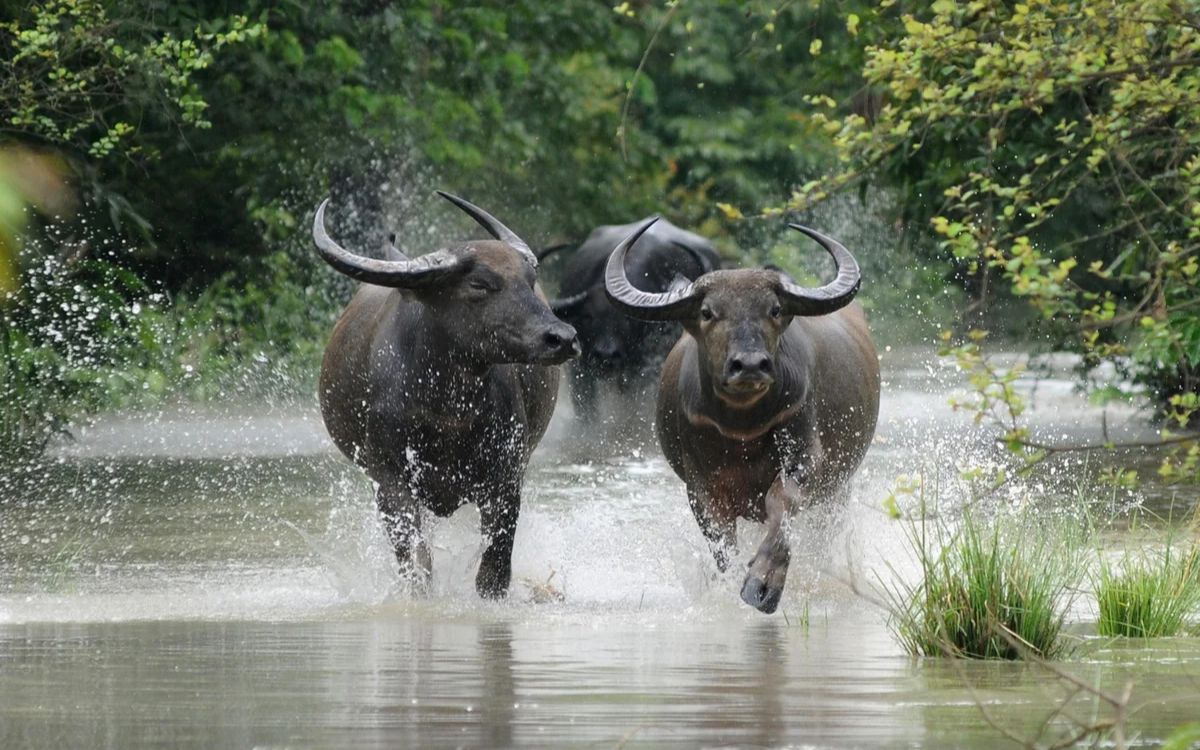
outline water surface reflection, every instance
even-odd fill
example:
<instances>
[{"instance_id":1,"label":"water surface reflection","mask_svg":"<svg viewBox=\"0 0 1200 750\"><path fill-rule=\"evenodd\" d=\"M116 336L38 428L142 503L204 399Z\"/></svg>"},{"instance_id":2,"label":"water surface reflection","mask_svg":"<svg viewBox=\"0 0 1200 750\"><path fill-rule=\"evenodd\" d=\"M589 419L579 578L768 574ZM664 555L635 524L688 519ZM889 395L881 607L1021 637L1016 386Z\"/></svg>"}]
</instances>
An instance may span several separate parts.
<instances>
[{"instance_id":1,"label":"water surface reflection","mask_svg":"<svg viewBox=\"0 0 1200 750\"><path fill-rule=\"evenodd\" d=\"M249 420L242 445L230 420L103 424L37 474L0 483L0 747L395 747L994 746L999 734L980 719L977 699L1004 725L1029 737L1066 692L1056 676L1033 666L912 661L888 635L883 615L843 583L909 571L903 530L879 507L897 473L931 460L953 474L958 459L990 441L947 409L940 371L924 365L889 369L880 431L848 505L833 524L816 514L797 519L795 559L780 614L767 618L739 604L737 575L718 576L675 477L651 448L625 445L593 450L560 419L531 469L516 545L512 597L500 604L479 602L471 584L479 548L476 513L469 509L433 526L434 592L426 602L406 598L374 514L369 483L329 451L312 418ZM1191 640L1121 647L1092 641L1065 667L1113 691L1134 681L1132 728L1147 743L1196 715L1200 650ZM1056 434L1091 436L1103 420L1062 383L1041 383L1032 414L1039 429ZM1069 466L1014 495L1019 501L1081 476ZM535 605L529 588L552 575L565 601ZM746 551L761 531L745 528ZM1190 508L1196 495L1174 497Z\"/></svg>"},{"instance_id":2,"label":"water surface reflection","mask_svg":"<svg viewBox=\"0 0 1200 750\"><path fill-rule=\"evenodd\" d=\"M806 632L777 620L747 623L739 617L709 618L703 623L660 617L616 623L475 619L440 622L393 613L362 620L275 623L233 622L171 622L8 627L1 642L3 746L131 747L152 744L203 746L510 747L514 746L714 744L776 746L800 739L838 744L876 744L920 739L920 725L898 706L909 672L878 625L863 628L860 614L840 614Z\"/></svg>"}]
</instances>

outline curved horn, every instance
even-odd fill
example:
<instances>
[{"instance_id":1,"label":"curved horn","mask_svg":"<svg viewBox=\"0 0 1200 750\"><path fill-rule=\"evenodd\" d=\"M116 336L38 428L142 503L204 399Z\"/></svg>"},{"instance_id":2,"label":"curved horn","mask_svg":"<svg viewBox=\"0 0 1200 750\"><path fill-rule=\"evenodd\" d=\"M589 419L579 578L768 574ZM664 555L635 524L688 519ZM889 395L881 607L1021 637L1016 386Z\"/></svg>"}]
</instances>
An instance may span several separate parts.
<instances>
[{"instance_id":1,"label":"curved horn","mask_svg":"<svg viewBox=\"0 0 1200 750\"><path fill-rule=\"evenodd\" d=\"M578 293L566 297L551 299L548 305L557 316L578 305L588 297L590 290L586 289Z\"/></svg>"},{"instance_id":2,"label":"curved horn","mask_svg":"<svg viewBox=\"0 0 1200 750\"><path fill-rule=\"evenodd\" d=\"M400 288L413 288L425 286L458 274L466 270L470 260L444 251L439 251L411 260L379 260L356 255L342 248L327 234L324 223L325 210L329 201L328 197L316 209L312 233L314 241L323 259L338 271L356 280L381 286Z\"/></svg>"},{"instance_id":3,"label":"curved horn","mask_svg":"<svg viewBox=\"0 0 1200 750\"><path fill-rule=\"evenodd\" d=\"M487 230L493 237L510 245L535 269L538 265L538 260L536 256L522 239L489 213L468 201L438 189L437 193L461 209Z\"/></svg>"},{"instance_id":4,"label":"curved horn","mask_svg":"<svg viewBox=\"0 0 1200 750\"><path fill-rule=\"evenodd\" d=\"M657 216L644 222L614 249L609 258L605 273L605 289L610 302L621 311L631 317L653 321L676 320L690 316L700 297L694 282L664 293L642 292L631 285L625 271L625 258L630 247L658 220Z\"/></svg>"},{"instance_id":5,"label":"curved horn","mask_svg":"<svg viewBox=\"0 0 1200 750\"><path fill-rule=\"evenodd\" d=\"M789 315L817 316L831 313L849 304L857 294L861 283L861 275L858 263L847 249L837 241L816 231L798 224L788 224L790 228L800 231L816 241L833 257L838 273L832 282L817 288L807 288L799 286L784 274L780 273L781 283L780 294Z\"/></svg>"}]
</instances>

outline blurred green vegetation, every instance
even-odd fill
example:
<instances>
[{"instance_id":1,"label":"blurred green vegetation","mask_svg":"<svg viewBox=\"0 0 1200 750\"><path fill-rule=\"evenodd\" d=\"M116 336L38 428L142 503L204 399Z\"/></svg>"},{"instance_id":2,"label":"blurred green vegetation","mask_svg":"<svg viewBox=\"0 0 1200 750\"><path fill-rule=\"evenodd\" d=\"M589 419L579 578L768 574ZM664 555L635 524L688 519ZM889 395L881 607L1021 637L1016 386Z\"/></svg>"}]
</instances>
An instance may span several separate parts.
<instances>
[{"instance_id":1,"label":"blurred green vegetation","mask_svg":"<svg viewBox=\"0 0 1200 750\"><path fill-rule=\"evenodd\" d=\"M2 309L9 341L0 389L5 419L28 426L4 439L39 447L71 419L96 409L218 397L309 398L324 339L352 285L316 265L306 227L318 199L332 194L334 230L348 244L369 253L394 229L403 247L420 252L469 229L432 195L440 187L477 200L539 246L581 238L599 223L623 223L656 212L713 238L732 263L776 262L802 278L821 272L820 255L785 232L778 207L786 201L804 220L837 235L857 252L868 275L863 301L890 324L879 336L888 343L959 323L964 307L977 323L995 301L1065 299L1049 317L1059 335L1082 320L1092 332L1088 362L1117 358L1171 396L1195 390L1194 322L1187 268L1196 239L1189 212L1196 202L1195 119L1185 118L1196 69L1169 63L1195 45L1194 14L1152 1L1146 14L1176 13L1155 34L1108 33L1141 74L1132 90L1095 58L1107 33L1082 22L1079 34L1053 35L1083 11L1082 4L937 3L912 10L892 2L758 0L483 2L341 0L333 3L49 0L37 4L0 0L0 145L60 161L75 212L41 208L16 171L0 169L1 268L19 269L23 282ZM1100 166L1126 157L1148 184L1094 174L1078 144L1063 143L1060 120L1109 149ZM1080 154L1059 205L1046 204L1061 184L1039 176L1030 192L1020 178L1063 151ZM1038 55L1010 71L1002 39L1019 39ZM1086 120L1092 113L1147 113L1128 128ZM980 173L1008 193L972 184L950 206L945 192ZM1085 316L1111 303L1113 324ZM974 71L977 59L993 60L995 69ZM31 394L58 394L46 406Z\"/></svg>"},{"instance_id":2,"label":"blurred green vegetation","mask_svg":"<svg viewBox=\"0 0 1200 750\"><path fill-rule=\"evenodd\" d=\"M538 244L583 237L592 227L661 212L720 239L731 254L771 236L762 223L730 224L717 205L769 206L801 177L816 176L829 149L804 126L805 94L851 95L861 52L852 46L814 58L806 40L842 29L841 7L711 0L686 5L513 2L465 4L425 0L397 6L358 0L313 7L303 3L105 2L54 0L36 5L0 1L0 140L61 158L80 209L73 215L25 215L16 196L4 205L23 217L5 256L15 265L18 235L24 282L4 310L8 341L3 384L4 410L23 428L6 433L5 442L39 450L72 419L99 408L156 404L164 399L309 395L324 340L350 286L314 263L306 227L314 203L332 193L339 237L369 251L390 228L401 230L401 244L427 250L429 228L452 215L431 196L440 186L484 204Z\"/></svg>"},{"instance_id":3,"label":"blurred green vegetation","mask_svg":"<svg viewBox=\"0 0 1200 750\"><path fill-rule=\"evenodd\" d=\"M973 300L961 330L1007 328L994 302L1017 298L1033 311L1029 333L1083 354L1083 369L1106 362L1142 385L1186 427L1200 388L1200 76L1200 13L1194 4L1164 0L1130 1L935 2L923 7L884 1L868 25L877 38L864 61L865 82L880 103L868 116L831 105L813 115L831 136L841 165L825 176L800 186L786 205L800 209L854 184L892 185L908 231L938 237L933 257L946 264Z\"/></svg>"}]
</instances>

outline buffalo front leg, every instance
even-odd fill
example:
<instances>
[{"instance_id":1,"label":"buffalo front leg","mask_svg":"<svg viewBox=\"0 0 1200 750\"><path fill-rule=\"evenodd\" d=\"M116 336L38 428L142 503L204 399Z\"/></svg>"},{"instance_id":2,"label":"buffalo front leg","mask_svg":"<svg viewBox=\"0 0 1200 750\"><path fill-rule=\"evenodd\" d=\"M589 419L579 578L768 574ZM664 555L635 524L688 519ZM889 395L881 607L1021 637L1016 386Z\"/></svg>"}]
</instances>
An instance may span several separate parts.
<instances>
[{"instance_id":1,"label":"buffalo front leg","mask_svg":"<svg viewBox=\"0 0 1200 750\"><path fill-rule=\"evenodd\" d=\"M428 546L421 534L421 508L408 489L398 484L380 484L377 493L377 505L390 541L399 565L401 577L412 583L414 592L420 595L428 594L432 568L431 554Z\"/></svg>"},{"instance_id":2,"label":"buffalo front leg","mask_svg":"<svg viewBox=\"0 0 1200 750\"><path fill-rule=\"evenodd\" d=\"M736 518L719 515L707 496L701 491L688 487L689 504L701 530L708 543L720 573L726 572L730 558L736 547Z\"/></svg>"},{"instance_id":3,"label":"buffalo front leg","mask_svg":"<svg viewBox=\"0 0 1200 750\"><path fill-rule=\"evenodd\" d=\"M782 596L790 561L790 549L786 533L788 521L799 497L800 485L785 472L781 472L767 493L765 503L767 532L750 564L741 592L741 597L746 603L767 614L774 613Z\"/></svg>"},{"instance_id":4,"label":"buffalo front leg","mask_svg":"<svg viewBox=\"0 0 1200 750\"><path fill-rule=\"evenodd\" d=\"M572 365L569 371L570 375L569 388L572 402L577 420L587 423L595 422L597 414L597 384L595 375L585 371L579 365Z\"/></svg>"},{"instance_id":5,"label":"buffalo front leg","mask_svg":"<svg viewBox=\"0 0 1200 750\"><path fill-rule=\"evenodd\" d=\"M507 490L494 500L480 505L481 530L485 544L476 578L476 590L481 597L489 599L503 599L507 594L511 578L513 548L520 508L520 486Z\"/></svg>"}]
</instances>

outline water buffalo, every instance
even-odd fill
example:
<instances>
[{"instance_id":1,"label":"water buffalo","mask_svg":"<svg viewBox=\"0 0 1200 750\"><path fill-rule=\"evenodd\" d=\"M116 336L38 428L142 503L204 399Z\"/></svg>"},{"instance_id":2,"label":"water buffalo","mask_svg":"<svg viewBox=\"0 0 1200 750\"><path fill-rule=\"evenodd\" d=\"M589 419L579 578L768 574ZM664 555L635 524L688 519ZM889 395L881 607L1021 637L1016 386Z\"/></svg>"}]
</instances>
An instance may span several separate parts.
<instances>
[{"instance_id":1,"label":"water buffalo","mask_svg":"<svg viewBox=\"0 0 1200 750\"><path fill-rule=\"evenodd\" d=\"M691 508L723 571L734 544L737 517L766 522L767 532L752 561L741 591L742 600L766 613L774 612L782 594L790 558L786 527L790 514L799 507L841 496L873 437L878 412L880 379L877 357L861 306L851 303L862 281L856 261L840 243L804 226L788 225L816 240L834 258L838 273L831 283L814 289L800 287L786 275L770 269L719 270L660 294L636 290L625 273L625 256L654 221L647 221L614 249L606 269L606 289L613 304L625 314L647 320L682 322L685 332L667 357L662 373L657 408L657 433L670 466L685 483Z\"/></svg>"},{"instance_id":2,"label":"water buffalo","mask_svg":"<svg viewBox=\"0 0 1200 750\"><path fill-rule=\"evenodd\" d=\"M363 283L336 325L323 358L319 389L322 416L334 443L378 484L376 501L403 574L422 592L428 588L431 565L429 548L420 533L421 507L445 517L467 502L478 504L485 543L475 585L481 597L504 597L510 584L513 542L520 509L522 480L529 456L545 432L555 404L559 364L579 353L575 330L554 316L536 282L536 259L524 241L488 213L461 198L439 192L481 224L496 240L468 242L410 260L392 246L385 261L348 253L328 236L324 227L325 200L316 211L312 235L322 257L337 270Z\"/></svg>"},{"instance_id":3,"label":"water buffalo","mask_svg":"<svg viewBox=\"0 0 1200 750\"><path fill-rule=\"evenodd\" d=\"M590 421L596 418L598 385L612 383L619 392L626 393L652 381L681 330L676 323L662 321L644 322L620 314L609 302L604 290L604 269L613 247L639 225L635 224L601 226L595 229L570 257L563 272L560 296L551 302L551 307L560 318L574 326L579 334L583 354L571 368L570 388L577 415ZM626 272L641 289L664 292L678 276L690 280L719 267L719 257L710 242L702 237L661 220L653 226L627 258Z\"/></svg>"}]
</instances>

